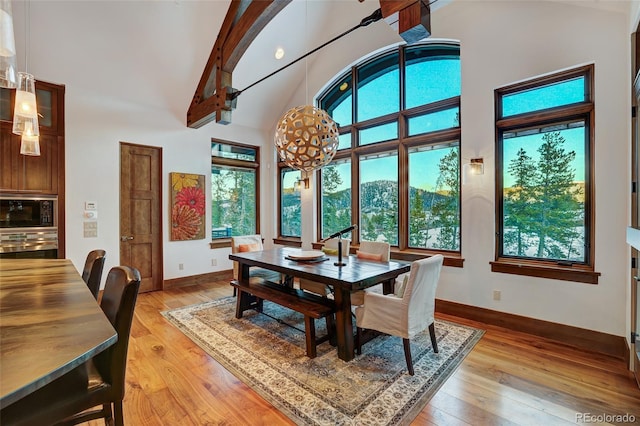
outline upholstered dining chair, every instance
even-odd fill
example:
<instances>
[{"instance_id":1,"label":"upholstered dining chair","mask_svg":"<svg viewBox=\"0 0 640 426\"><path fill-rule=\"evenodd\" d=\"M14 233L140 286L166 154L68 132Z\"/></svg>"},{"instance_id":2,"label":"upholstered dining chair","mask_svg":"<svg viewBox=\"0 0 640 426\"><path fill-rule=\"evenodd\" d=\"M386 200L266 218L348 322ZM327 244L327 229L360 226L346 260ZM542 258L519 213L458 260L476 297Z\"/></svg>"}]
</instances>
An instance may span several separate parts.
<instances>
[{"instance_id":1,"label":"upholstered dining chair","mask_svg":"<svg viewBox=\"0 0 640 426\"><path fill-rule=\"evenodd\" d=\"M400 297L393 294L384 295L374 292L365 292L364 304L355 309L357 332L356 340L357 354L361 353L363 329L369 329L395 336L400 336L403 340L405 357L409 374L414 376L414 371L410 347L410 340L418 333L428 328L434 353L438 352L434 323L435 294L444 258L440 255L436 255L412 262L407 283L403 293Z\"/></svg>"},{"instance_id":2,"label":"upholstered dining chair","mask_svg":"<svg viewBox=\"0 0 640 426\"><path fill-rule=\"evenodd\" d=\"M382 262L388 262L390 258L390 245L388 242L368 241L362 241L359 248L356 252L357 259ZM378 284L365 290L355 292L351 294L351 304L355 306L364 304L364 293L367 291L374 291L382 294L383 290L382 284Z\"/></svg>"},{"instance_id":3,"label":"upholstered dining chair","mask_svg":"<svg viewBox=\"0 0 640 426\"><path fill-rule=\"evenodd\" d=\"M93 419L104 418L106 424L120 426L124 424L122 404L125 390L125 376L129 337L137 297L140 284L140 273L135 269L124 266L116 266L109 271L100 305L103 311L118 334L117 342L88 361L34 392L1 410L0 417L3 425L72 425L86 422Z\"/></svg>"},{"instance_id":4,"label":"upholstered dining chair","mask_svg":"<svg viewBox=\"0 0 640 426\"><path fill-rule=\"evenodd\" d=\"M82 274L83 279L96 300L98 299L99 290L106 256L106 251L101 249L96 249L89 252L86 258Z\"/></svg>"},{"instance_id":5,"label":"upholstered dining chair","mask_svg":"<svg viewBox=\"0 0 640 426\"><path fill-rule=\"evenodd\" d=\"M331 289L327 285L310 280L300 278L300 289L304 290L323 296L327 296L331 293ZM325 241L322 251L328 255L338 255L338 237ZM346 258L349 254L351 239L342 239L342 256Z\"/></svg>"},{"instance_id":6,"label":"upholstered dining chair","mask_svg":"<svg viewBox=\"0 0 640 426\"><path fill-rule=\"evenodd\" d=\"M264 248L261 235L257 234L253 235L235 236L231 237L232 244L231 248L232 254L247 252L262 251ZM250 279L262 279L277 283L281 283L283 279L281 275L277 272L255 267L252 267L250 271ZM239 280L239 269L238 262L234 261L233 264L233 280ZM234 286L234 297L236 293L236 290Z\"/></svg>"}]
</instances>

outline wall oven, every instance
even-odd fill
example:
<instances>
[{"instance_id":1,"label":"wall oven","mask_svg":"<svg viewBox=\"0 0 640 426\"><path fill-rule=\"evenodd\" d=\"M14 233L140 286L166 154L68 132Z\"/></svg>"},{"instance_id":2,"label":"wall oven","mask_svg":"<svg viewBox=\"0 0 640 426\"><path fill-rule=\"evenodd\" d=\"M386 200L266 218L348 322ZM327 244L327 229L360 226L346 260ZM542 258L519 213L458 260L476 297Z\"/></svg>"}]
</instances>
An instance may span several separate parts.
<instances>
[{"instance_id":1,"label":"wall oven","mask_svg":"<svg viewBox=\"0 0 640 426\"><path fill-rule=\"evenodd\" d=\"M57 197L53 196L23 195L10 195L2 194L0 198L0 258L57 258L58 250L57 203Z\"/></svg>"}]
</instances>

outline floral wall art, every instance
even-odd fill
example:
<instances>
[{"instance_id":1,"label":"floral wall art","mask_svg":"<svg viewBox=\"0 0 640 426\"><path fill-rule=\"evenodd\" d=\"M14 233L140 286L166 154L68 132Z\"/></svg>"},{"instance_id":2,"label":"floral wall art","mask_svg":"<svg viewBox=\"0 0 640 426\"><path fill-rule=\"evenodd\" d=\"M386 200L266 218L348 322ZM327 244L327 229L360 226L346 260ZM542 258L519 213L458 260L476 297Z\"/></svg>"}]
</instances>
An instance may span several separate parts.
<instances>
[{"instance_id":1,"label":"floral wall art","mask_svg":"<svg viewBox=\"0 0 640 426\"><path fill-rule=\"evenodd\" d=\"M205 238L205 222L204 220L206 207L205 200L205 175L170 172L171 196L170 195L171 204L171 227L170 240L175 241L193 240Z\"/></svg>"}]
</instances>

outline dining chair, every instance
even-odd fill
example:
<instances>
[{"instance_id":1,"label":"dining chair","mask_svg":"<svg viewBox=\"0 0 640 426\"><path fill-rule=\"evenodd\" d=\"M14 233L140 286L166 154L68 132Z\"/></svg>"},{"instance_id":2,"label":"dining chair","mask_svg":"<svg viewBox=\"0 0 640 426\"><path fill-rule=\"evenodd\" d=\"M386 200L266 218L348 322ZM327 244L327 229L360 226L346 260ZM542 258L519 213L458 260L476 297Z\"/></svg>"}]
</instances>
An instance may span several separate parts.
<instances>
[{"instance_id":1,"label":"dining chair","mask_svg":"<svg viewBox=\"0 0 640 426\"><path fill-rule=\"evenodd\" d=\"M251 252L264 250L264 248L261 235L257 234L251 235L235 236L231 237L231 248L232 254L247 252ZM279 273L261 268L253 267L250 270L250 280L254 279L259 280L265 280L277 283L283 283L283 278ZM238 262L234 261L233 264L233 280L239 280L239 271ZM237 295L235 286L233 296Z\"/></svg>"},{"instance_id":2,"label":"dining chair","mask_svg":"<svg viewBox=\"0 0 640 426\"><path fill-rule=\"evenodd\" d=\"M356 256L358 259L371 261L386 262L390 261L390 245L388 242L370 241L362 241L359 248L356 252ZM364 293L368 291L373 291L382 294L383 292L383 284L377 284L377 285L370 287L365 290L358 291L351 294L351 304L358 306L364 304Z\"/></svg>"},{"instance_id":3,"label":"dining chair","mask_svg":"<svg viewBox=\"0 0 640 426\"><path fill-rule=\"evenodd\" d=\"M357 354L361 353L363 333L363 329L375 330L382 333L402 337L405 357L409 374L414 376L414 371L410 347L410 341L415 335L428 328L434 353L438 353L434 322L435 294L444 258L442 255L435 255L430 257L412 262L406 287L401 297L391 294L385 295L374 292L365 292L364 304L355 309L356 321L356 342Z\"/></svg>"},{"instance_id":4,"label":"dining chair","mask_svg":"<svg viewBox=\"0 0 640 426\"><path fill-rule=\"evenodd\" d=\"M116 266L109 271L100 305L104 313L118 334L117 342L86 362L43 387L1 410L0 417L3 425L21 426L36 425L73 425L95 419L104 418L106 424L120 426L124 424L122 402L124 397L126 364L129 338L133 315L140 284L140 274L136 269L125 266Z\"/></svg>"},{"instance_id":5,"label":"dining chair","mask_svg":"<svg viewBox=\"0 0 640 426\"><path fill-rule=\"evenodd\" d=\"M300 289L308 291L325 297L331 294L331 290L327 285L310 280L301 278L299 283ZM338 237L325 241L322 251L328 255L338 255ZM342 239L342 257L348 257L350 248L351 239Z\"/></svg>"},{"instance_id":6,"label":"dining chair","mask_svg":"<svg viewBox=\"0 0 640 426\"><path fill-rule=\"evenodd\" d=\"M86 258L82 274L83 279L96 300L98 300L98 297L100 286L106 255L106 251L101 249L96 249L89 252Z\"/></svg>"}]
</instances>

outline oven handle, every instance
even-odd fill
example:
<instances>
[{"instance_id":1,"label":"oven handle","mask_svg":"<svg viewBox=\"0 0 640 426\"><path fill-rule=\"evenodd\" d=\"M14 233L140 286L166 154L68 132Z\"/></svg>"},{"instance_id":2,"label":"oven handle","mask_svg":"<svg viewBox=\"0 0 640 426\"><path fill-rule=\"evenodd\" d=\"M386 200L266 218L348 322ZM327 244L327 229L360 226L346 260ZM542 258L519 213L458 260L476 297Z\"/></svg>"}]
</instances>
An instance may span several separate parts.
<instances>
[{"instance_id":1,"label":"oven handle","mask_svg":"<svg viewBox=\"0 0 640 426\"><path fill-rule=\"evenodd\" d=\"M57 249L58 247L57 241L52 241L50 242L36 242L32 243L10 244L0 244L0 253L24 252L25 251L37 251L44 250Z\"/></svg>"}]
</instances>

